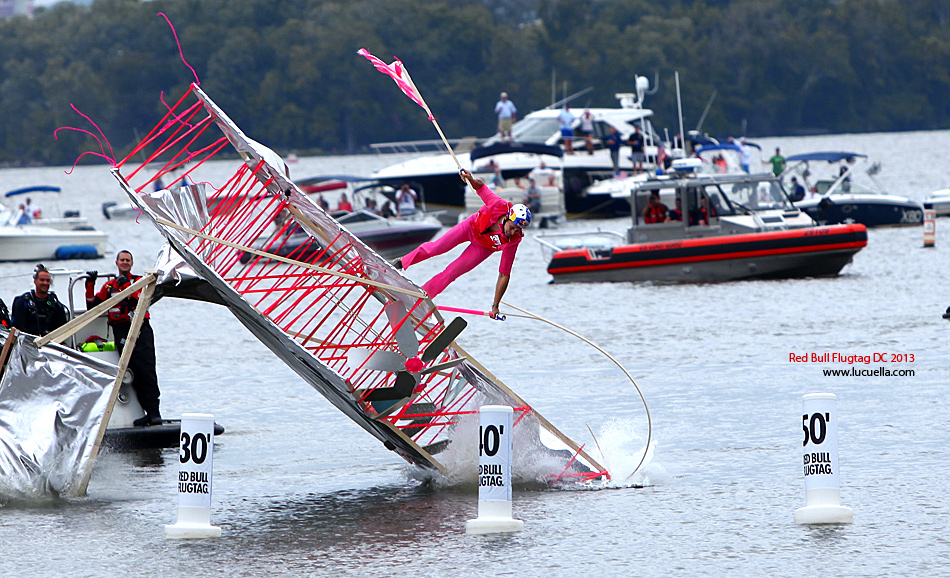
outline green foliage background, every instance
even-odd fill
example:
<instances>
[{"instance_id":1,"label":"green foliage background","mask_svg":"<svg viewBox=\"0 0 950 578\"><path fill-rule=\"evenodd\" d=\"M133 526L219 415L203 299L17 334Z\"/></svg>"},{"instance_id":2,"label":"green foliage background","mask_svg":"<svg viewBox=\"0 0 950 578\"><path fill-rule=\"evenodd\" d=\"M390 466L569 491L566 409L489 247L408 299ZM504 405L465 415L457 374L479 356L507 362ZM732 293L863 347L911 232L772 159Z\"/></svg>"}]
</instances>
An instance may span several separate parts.
<instances>
[{"instance_id":1,"label":"green foliage background","mask_svg":"<svg viewBox=\"0 0 950 578\"><path fill-rule=\"evenodd\" d=\"M526 0L101 0L89 6L61 3L34 16L0 21L0 163L70 164L93 140L77 132L52 132L62 126L93 128L70 108L71 104L99 125L119 154L129 149L138 131L149 130L166 111L158 96L174 101L195 78L180 59L174 36L159 12L167 14L177 31L186 60L195 68L202 86L245 131L277 150L302 153L359 152L372 142L437 138L424 113L355 51L363 46L387 62L395 55L403 60L448 136L489 135L494 131L493 107L501 90L506 90L523 113L551 104L553 74L558 96L593 87L575 106L614 106L614 93L632 91L636 75L660 78L659 91L648 100L659 127L677 125L673 71L679 71L686 126L694 127L714 89L717 95L702 128L713 135L780 135L819 131L842 133L950 128L950 3L942 0Z\"/></svg>"}]
</instances>

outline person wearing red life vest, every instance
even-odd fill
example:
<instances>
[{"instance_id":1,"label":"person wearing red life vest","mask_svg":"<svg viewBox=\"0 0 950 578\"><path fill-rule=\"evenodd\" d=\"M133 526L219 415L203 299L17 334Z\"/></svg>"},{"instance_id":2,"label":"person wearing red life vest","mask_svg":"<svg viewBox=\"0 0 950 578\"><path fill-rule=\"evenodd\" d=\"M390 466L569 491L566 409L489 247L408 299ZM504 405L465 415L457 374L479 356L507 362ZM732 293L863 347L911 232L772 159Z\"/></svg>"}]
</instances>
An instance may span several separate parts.
<instances>
[{"instance_id":1,"label":"person wearing red life vest","mask_svg":"<svg viewBox=\"0 0 950 578\"><path fill-rule=\"evenodd\" d=\"M397 269L405 268L434 256L443 254L463 243L468 242L470 246L441 272L425 283L422 288L432 299L442 292L451 282L471 270L495 252L502 253L491 312L493 316L499 315L499 305L508 285L512 266L519 244L523 237L523 229L529 225L531 220L530 210L524 204L513 204L496 195L482 180L474 177L464 168L460 173L461 178L471 185L484 203L478 211L453 227L438 239L423 244L394 263Z\"/></svg>"},{"instance_id":2,"label":"person wearing red life vest","mask_svg":"<svg viewBox=\"0 0 950 578\"><path fill-rule=\"evenodd\" d=\"M163 423L159 408L160 393L156 371L154 336L149 320L149 314L147 311L142 326L129 361L129 367L133 375L132 386L146 415L133 421L133 425L139 427L151 425L159 425ZM131 274L133 259L131 252L123 250L117 254L116 263L118 275L104 284L98 293L94 292L98 272L88 271L85 284L87 308L91 308L125 289L141 276ZM108 324L112 328L117 350L121 353L124 348L141 292L137 291L108 310Z\"/></svg>"},{"instance_id":3,"label":"person wearing red life vest","mask_svg":"<svg viewBox=\"0 0 950 578\"><path fill-rule=\"evenodd\" d=\"M659 191L652 191L647 204L642 213L645 223L650 224L666 222L668 219L668 207L659 200Z\"/></svg>"}]
</instances>

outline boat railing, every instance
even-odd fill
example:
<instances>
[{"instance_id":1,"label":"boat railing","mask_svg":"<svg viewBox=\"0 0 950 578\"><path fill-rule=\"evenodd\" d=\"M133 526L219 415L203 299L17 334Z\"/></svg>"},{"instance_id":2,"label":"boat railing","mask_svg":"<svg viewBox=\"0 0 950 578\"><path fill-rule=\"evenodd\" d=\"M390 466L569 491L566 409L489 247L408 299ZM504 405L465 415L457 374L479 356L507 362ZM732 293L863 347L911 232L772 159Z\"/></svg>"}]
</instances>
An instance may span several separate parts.
<instances>
[{"instance_id":1,"label":"boat railing","mask_svg":"<svg viewBox=\"0 0 950 578\"><path fill-rule=\"evenodd\" d=\"M369 145L374 152L380 155L390 154L411 153L439 152L443 150L444 146L444 142L440 139L430 139L426 140L402 141L379 143L374 143ZM465 137L458 139L448 139L456 155L470 151L480 140L476 137Z\"/></svg>"},{"instance_id":2,"label":"boat railing","mask_svg":"<svg viewBox=\"0 0 950 578\"><path fill-rule=\"evenodd\" d=\"M608 250L626 242L627 238L624 234L612 231L598 230L594 231L576 232L548 233L533 237L536 241L553 254L563 250L576 249Z\"/></svg>"}]
</instances>

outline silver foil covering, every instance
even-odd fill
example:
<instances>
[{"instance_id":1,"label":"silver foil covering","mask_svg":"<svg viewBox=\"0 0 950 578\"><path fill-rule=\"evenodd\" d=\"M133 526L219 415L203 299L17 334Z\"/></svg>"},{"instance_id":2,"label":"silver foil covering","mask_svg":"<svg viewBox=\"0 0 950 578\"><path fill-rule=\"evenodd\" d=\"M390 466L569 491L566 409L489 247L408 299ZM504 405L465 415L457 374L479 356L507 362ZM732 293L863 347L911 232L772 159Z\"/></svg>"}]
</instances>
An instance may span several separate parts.
<instances>
[{"instance_id":1,"label":"silver foil covering","mask_svg":"<svg viewBox=\"0 0 950 578\"><path fill-rule=\"evenodd\" d=\"M10 358L0 384L0 495L20 499L34 499L51 495L71 496L71 490L76 486L91 452L96 433L103 417L115 377L115 366L53 343L38 350L33 343L35 336L19 333L12 347ZM10 338L6 331L0 331L0 342Z\"/></svg>"}]
</instances>

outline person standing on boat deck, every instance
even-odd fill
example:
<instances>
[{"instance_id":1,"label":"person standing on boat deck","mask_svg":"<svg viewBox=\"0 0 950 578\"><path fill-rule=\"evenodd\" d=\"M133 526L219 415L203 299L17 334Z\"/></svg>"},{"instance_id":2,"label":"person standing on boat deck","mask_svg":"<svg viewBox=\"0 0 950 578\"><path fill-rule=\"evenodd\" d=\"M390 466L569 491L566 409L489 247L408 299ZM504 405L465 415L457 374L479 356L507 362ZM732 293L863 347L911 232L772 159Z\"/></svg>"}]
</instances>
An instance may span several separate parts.
<instances>
[{"instance_id":1,"label":"person standing on boat deck","mask_svg":"<svg viewBox=\"0 0 950 578\"><path fill-rule=\"evenodd\" d=\"M743 136L737 143L735 143L738 148L739 160L740 166L745 173L750 173L751 155L752 157L751 148L746 144L746 140Z\"/></svg>"},{"instance_id":2,"label":"person standing on boat deck","mask_svg":"<svg viewBox=\"0 0 950 578\"><path fill-rule=\"evenodd\" d=\"M443 254L463 243L468 242L468 247L441 272L421 286L431 298L436 297L453 281L474 268L494 252L501 251L502 253L491 312L493 317L499 315L499 305L507 288L512 267L518 246L523 237L523 229L531 223L531 211L523 204L513 204L496 195L482 180L474 177L464 168L460 173L461 178L472 186L485 204L475 213L453 227L438 239L423 244L405 256L392 262L396 269L403 269L434 256Z\"/></svg>"},{"instance_id":3,"label":"person standing on boat deck","mask_svg":"<svg viewBox=\"0 0 950 578\"><path fill-rule=\"evenodd\" d=\"M33 335L42 336L58 328L66 323L68 319L68 313L66 308L58 299L55 293L50 290L52 281L50 273L41 263L35 267L33 274L34 289L16 297L13 302L13 309L11 322L13 326L22 331Z\"/></svg>"},{"instance_id":4,"label":"person standing on boat deck","mask_svg":"<svg viewBox=\"0 0 950 578\"><path fill-rule=\"evenodd\" d=\"M708 226L710 216L716 216L716 212L714 209L710 209L708 202L708 198L704 195L700 199L700 207L692 211L690 217L690 224L691 226L695 225Z\"/></svg>"},{"instance_id":5,"label":"person standing on boat deck","mask_svg":"<svg viewBox=\"0 0 950 578\"><path fill-rule=\"evenodd\" d=\"M500 100L497 102L494 110L498 117L498 129L502 143L507 139L508 143L513 141L511 132L513 123L515 122L517 109L513 102L509 100L506 92L500 93Z\"/></svg>"},{"instance_id":6,"label":"person standing on boat deck","mask_svg":"<svg viewBox=\"0 0 950 578\"><path fill-rule=\"evenodd\" d=\"M621 146L623 143L622 139L620 135L612 125L609 129L609 134L604 137L603 140L604 146L608 149L612 163L613 169L613 175L616 176L619 174L619 158Z\"/></svg>"},{"instance_id":7,"label":"person standing on boat deck","mask_svg":"<svg viewBox=\"0 0 950 578\"><path fill-rule=\"evenodd\" d=\"M492 160L492 165L493 173L491 179L492 186L498 189L504 188L504 178L501 171L500 166Z\"/></svg>"},{"instance_id":8,"label":"person standing on boat deck","mask_svg":"<svg viewBox=\"0 0 950 578\"><path fill-rule=\"evenodd\" d=\"M667 206L660 202L659 191L653 190L650 195L647 206L643 210L642 215L646 224L652 224L665 222L669 220L669 210Z\"/></svg>"},{"instance_id":9,"label":"person standing on boat deck","mask_svg":"<svg viewBox=\"0 0 950 578\"><path fill-rule=\"evenodd\" d=\"M396 214L393 208L392 202L387 200L384 204L381 212L381 216L387 219L396 217Z\"/></svg>"},{"instance_id":10,"label":"person standing on boat deck","mask_svg":"<svg viewBox=\"0 0 950 578\"><path fill-rule=\"evenodd\" d=\"M541 159L539 166L532 169L529 173L529 178L533 178L542 186L555 186L555 174L554 170L546 166L545 162Z\"/></svg>"},{"instance_id":11,"label":"person standing on boat deck","mask_svg":"<svg viewBox=\"0 0 950 578\"><path fill-rule=\"evenodd\" d=\"M772 171L775 176L780 176L784 171L786 164L786 158L780 154L780 148L775 148L775 154L767 161L762 164L772 164Z\"/></svg>"},{"instance_id":12,"label":"person standing on boat deck","mask_svg":"<svg viewBox=\"0 0 950 578\"><path fill-rule=\"evenodd\" d=\"M322 193L318 196L317 201L317 203L319 207L325 211L329 211L329 205Z\"/></svg>"},{"instance_id":13,"label":"person standing on boat deck","mask_svg":"<svg viewBox=\"0 0 950 578\"><path fill-rule=\"evenodd\" d=\"M159 409L160 392L157 378L154 341L154 334L149 322L150 314L146 312L135 346L129 360L129 367L133 375L132 386L146 415L133 421L133 425L137 427L162 424L162 419ZM128 287L141 276L131 274L134 259L130 251L122 250L116 256L117 277L106 282L97 294L95 291L95 283L98 277L98 271L88 271L85 283L87 308L92 308ZM108 323L112 330L117 349L121 354L126 342L141 293L137 291L108 310Z\"/></svg>"},{"instance_id":14,"label":"person standing on boat deck","mask_svg":"<svg viewBox=\"0 0 950 578\"><path fill-rule=\"evenodd\" d=\"M566 154L573 154L573 123L576 118L570 110L569 105L565 104L557 117L557 119L560 124L561 138L565 145L565 150Z\"/></svg>"},{"instance_id":15,"label":"person standing on boat deck","mask_svg":"<svg viewBox=\"0 0 950 578\"><path fill-rule=\"evenodd\" d=\"M416 213L416 202L417 196L415 191L405 182L401 187L396 196L398 216L410 216Z\"/></svg>"},{"instance_id":16,"label":"person standing on boat deck","mask_svg":"<svg viewBox=\"0 0 950 578\"><path fill-rule=\"evenodd\" d=\"M643 162L645 161L644 144L644 140L643 135L639 126L635 124L634 130L627 139L627 143L631 148L631 160L633 164L633 174L637 174L643 172Z\"/></svg>"},{"instance_id":17,"label":"person standing on boat deck","mask_svg":"<svg viewBox=\"0 0 950 578\"><path fill-rule=\"evenodd\" d=\"M585 110L581 117L581 132L585 139L585 142L589 155L594 155L593 138L592 140L594 129L594 119L589 110Z\"/></svg>"}]
</instances>

